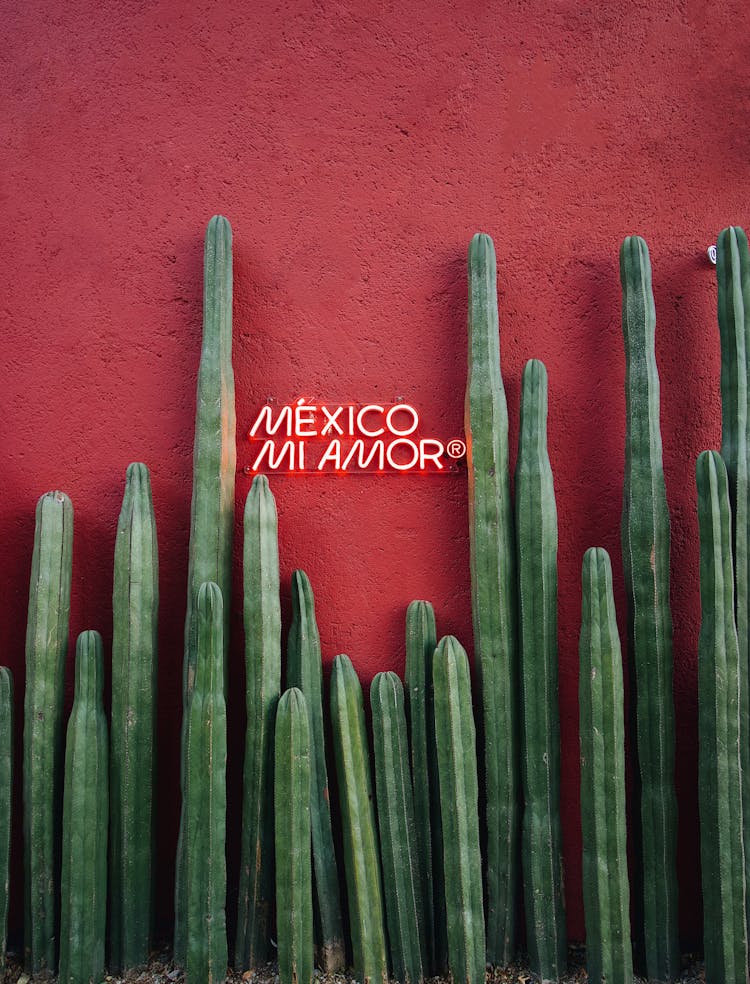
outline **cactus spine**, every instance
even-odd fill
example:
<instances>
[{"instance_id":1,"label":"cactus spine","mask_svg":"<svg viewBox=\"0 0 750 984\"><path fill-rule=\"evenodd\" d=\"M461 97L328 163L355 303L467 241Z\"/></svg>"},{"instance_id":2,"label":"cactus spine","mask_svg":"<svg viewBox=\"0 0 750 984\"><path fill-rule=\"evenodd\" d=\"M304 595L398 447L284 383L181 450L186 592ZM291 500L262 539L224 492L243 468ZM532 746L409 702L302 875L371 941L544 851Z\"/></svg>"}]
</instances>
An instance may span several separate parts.
<instances>
[{"instance_id":1,"label":"cactus spine","mask_svg":"<svg viewBox=\"0 0 750 984\"><path fill-rule=\"evenodd\" d=\"M26 678L24 708L23 767L25 909L25 958L29 973L54 972L56 965L58 897L59 823L62 798L63 726L63 692L65 663L67 652L72 564L73 508L70 500L63 492L53 491L42 496L37 503L26 643Z\"/></svg>"},{"instance_id":2,"label":"cactus spine","mask_svg":"<svg viewBox=\"0 0 750 984\"><path fill-rule=\"evenodd\" d=\"M67 732L62 838L60 957L59 984L95 984L104 978L107 891L107 845L109 798L108 773L109 752L107 726L103 705L103 661L101 636L96 631L85 631L77 639L74 701Z\"/></svg>"},{"instance_id":3,"label":"cactus spine","mask_svg":"<svg viewBox=\"0 0 750 984\"><path fill-rule=\"evenodd\" d=\"M346 655L339 655L334 660L330 692L332 728L341 805L345 867L348 895L350 928L355 977L362 984L387 984L388 973L383 912L383 899L372 793L369 754L365 725L362 691L354 666Z\"/></svg>"},{"instance_id":4,"label":"cactus spine","mask_svg":"<svg viewBox=\"0 0 750 984\"><path fill-rule=\"evenodd\" d=\"M273 896L273 798L268 794L273 782L273 728L280 690L281 660L281 627L276 505L265 476L256 476L247 497L244 515L244 608L247 722L243 782L243 815L241 841L241 861L238 902L238 927L235 948L235 966L239 969L252 969L268 960Z\"/></svg>"},{"instance_id":5,"label":"cactus spine","mask_svg":"<svg viewBox=\"0 0 750 984\"><path fill-rule=\"evenodd\" d=\"M13 765L14 708L13 677L11 671L5 667L0 667L0 973L5 969L9 898L9 876Z\"/></svg>"},{"instance_id":6,"label":"cactus spine","mask_svg":"<svg viewBox=\"0 0 750 984\"><path fill-rule=\"evenodd\" d=\"M415 984L423 979L426 962L426 949L414 814L414 805L402 684L395 672L377 673L373 680L370 693L372 718L378 815L385 901L392 973L398 981Z\"/></svg>"},{"instance_id":7,"label":"cactus spine","mask_svg":"<svg viewBox=\"0 0 750 984\"><path fill-rule=\"evenodd\" d=\"M740 743L741 723L748 709L742 701L739 643L734 618L734 583L731 548L731 514L726 467L717 452L705 451L699 456L696 468L701 555L700 568L702 617L699 644L699 794L701 830L701 861L704 904L704 943L707 981L711 984L737 984L748 981L748 940L746 922L745 860L742 791L744 751Z\"/></svg>"},{"instance_id":8,"label":"cactus spine","mask_svg":"<svg viewBox=\"0 0 750 984\"><path fill-rule=\"evenodd\" d=\"M148 962L153 915L152 880L154 823L154 747L157 656L158 562L156 529L148 468L135 462L127 468L125 491L118 526L115 548L113 602L111 755L110 768L110 963L123 972Z\"/></svg>"},{"instance_id":9,"label":"cactus spine","mask_svg":"<svg viewBox=\"0 0 750 984\"><path fill-rule=\"evenodd\" d=\"M186 843L185 872L187 895L185 984L216 984L225 980L227 969L226 900L226 712L224 692L223 600L218 584L208 582L200 586L196 602L197 632L194 688L189 703L186 743L185 818Z\"/></svg>"},{"instance_id":10,"label":"cactus spine","mask_svg":"<svg viewBox=\"0 0 750 984\"><path fill-rule=\"evenodd\" d=\"M315 875L315 901L320 935L319 962L326 973L343 972L345 965L345 951L337 864L332 833L322 705L322 672L320 640L316 621L312 588L305 572L298 569L292 576L292 605L293 617L288 640L287 684L291 687L298 687L304 694L309 719L311 743L311 796L312 852Z\"/></svg>"},{"instance_id":11,"label":"cactus spine","mask_svg":"<svg viewBox=\"0 0 750 984\"><path fill-rule=\"evenodd\" d=\"M193 486L188 571L188 583L183 672L183 716L181 762L181 783L185 772L185 722L190 697L194 686L197 630L193 614L198 590L203 582L217 582L225 601L224 622L224 684L226 690L231 588L231 569L236 461L234 383L231 355L232 347L232 230L226 218L217 215L211 219L206 230L204 257L203 335L198 381L193 468ZM185 957L184 802L176 859L175 910L175 960L182 965Z\"/></svg>"},{"instance_id":12,"label":"cactus spine","mask_svg":"<svg viewBox=\"0 0 750 984\"><path fill-rule=\"evenodd\" d=\"M557 516L552 472L547 450L547 375L544 363L530 359L523 372L518 455L515 486L518 553L522 706L523 710L522 777L524 798L523 841L524 891L528 946L532 970L544 981L557 981L565 971L567 954L563 883L562 842L560 816L560 754L557 652Z\"/></svg>"},{"instance_id":13,"label":"cactus spine","mask_svg":"<svg viewBox=\"0 0 750 984\"><path fill-rule=\"evenodd\" d=\"M435 743L433 685L433 657L437 642L434 610L428 601L413 601L407 609L406 635L405 695L407 699L414 800L417 862L420 879L420 894L422 901L422 923L427 941L428 963L425 969L440 974L446 967L446 924L438 770Z\"/></svg>"},{"instance_id":14,"label":"cactus spine","mask_svg":"<svg viewBox=\"0 0 750 984\"><path fill-rule=\"evenodd\" d=\"M313 919L311 841L311 779L310 730L305 698L299 689L293 688L286 691L279 701L276 718L274 787L275 791L275 832L277 923L279 975L281 984L311 984L313 973Z\"/></svg>"},{"instance_id":15,"label":"cactus spine","mask_svg":"<svg viewBox=\"0 0 750 984\"><path fill-rule=\"evenodd\" d=\"M483 906L478 816L478 786L475 725L472 712L471 689L468 660L464 649L453 636L445 636L440 642L434 655L433 668L435 723L440 792L447 919L448 962L452 979L458 984L483 984L485 977L485 930Z\"/></svg>"},{"instance_id":16,"label":"cactus spine","mask_svg":"<svg viewBox=\"0 0 750 984\"><path fill-rule=\"evenodd\" d=\"M581 782L581 811L583 842L583 887L586 929L587 970L590 984L633 984L633 971L629 906L630 897L627 864L625 785L625 760L622 661L613 594L610 558L603 548L591 548L584 554L582 577L582 615L579 681Z\"/></svg>"},{"instance_id":17,"label":"cactus spine","mask_svg":"<svg viewBox=\"0 0 750 984\"><path fill-rule=\"evenodd\" d=\"M469 299L468 306L469 370L465 409L468 458L471 571L473 621L482 692L487 839L487 960L494 964L507 965L513 958L515 950L515 917L518 888L519 844L518 712L517 707L518 670L515 549L508 458L508 414L500 367L495 248L489 236L477 233L470 244L468 258Z\"/></svg>"},{"instance_id":18,"label":"cactus spine","mask_svg":"<svg viewBox=\"0 0 750 984\"><path fill-rule=\"evenodd\" d=\"M735 616L740 656L739 679L741 708L740 723L740 746L742 757L742 789L745 844L749 846L745 856L745 894L750 898L750 719L748 708L750 665L750 406L748 390L750 375L750 257L746 235L740 227L730 227L720 233L717 242L718 315L721 345L722 455L727 470L733 525L732 533L735 588Z\"/></svg>"},{"instance_id":19,"label":"cactus spine","mask_svg":"<svg viewBox=\"0 0 750 984\"><path fill-rule=\"evenodd\" d=\"M669 602L669 567L670 527L662 462L662 448L659 424L659 382L655 356L655 315L648 248L639 236L626 237L619 252L622 290L622 319L626 361L626 451L622 527L622 551L629 610L629 644L634 658L637 693L637 745L641 787L640 801L645 959L647 975L651 981L671 981L679 971L677 915L676 848L677 809L673 778L675 733L672 688L672 626Z\"/></svg>"}]
</instances>

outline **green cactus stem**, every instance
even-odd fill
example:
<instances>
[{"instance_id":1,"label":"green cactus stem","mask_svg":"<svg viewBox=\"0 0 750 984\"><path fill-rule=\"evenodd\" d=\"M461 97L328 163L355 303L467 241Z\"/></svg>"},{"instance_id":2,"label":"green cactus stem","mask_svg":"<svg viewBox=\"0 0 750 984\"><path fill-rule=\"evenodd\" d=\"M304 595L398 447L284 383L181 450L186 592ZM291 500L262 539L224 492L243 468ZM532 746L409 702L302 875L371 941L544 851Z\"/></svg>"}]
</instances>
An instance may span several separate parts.
<instances>
[{"instance_id":1,"label":"green cactus stem","mask_svg":"<svg viewBox=\"0 0 750 984\"><path fill-rule=\"evenodd\" d=\"M626 449L622 525L622 552L629 611L629 644L634 663L637 694L637 747L640 777L640 840L642 860L643 936L647 977L650 981L673 981L679 970L676 859L677 806L673 779L675 734L672 683L672 625L669 601L670 526L662 462L662 447L659 423L659 382L655 356L655 315L648 248L639 236L626 237L619 252L622 290L622 320L626 360Z\"/></svg>"},{"instance_id":2,"label":"green cactus stem","mask_svg":"<svg viewBox=\"0 0 750 984\"><path fill-rule=\"evenodd\" d=\"M231 570L236 462L234 381L231 357L232 347L232 230L226 218L217 215L211 219L206 230L204 256L203 333L198 380L193 469L193 486L188 567L188 582L183 671L183 720L181 744L181 785L185 778L185 738L187 709L194 684L197 628L193 613L199 588L203 582L217 582L224 600L224 682L226 691L231 589ZM185 957L184 802L176 858L175 913L175 961L182 966Z\"/></svg>"},{"instance_id":3,"label":"green cactus stem","mask_svg":"<svg viewBox=\"0 0 750 984\"><path fill-rule=\"evenodd\" d=\"M449 967L452 979L458 984L483 984L485 977L485 928L483 907L478 815L478 786L475 725L473 717L468 659L460 643L453 636L446 636L438 643L433 662L435 723L443 837Z\"/></svg>"},{"instance_id":4,"label":"green cactus stem","mask_svg":"<svg viewBox=\"0 0 750 984\"><path fill-rule=\"evenodd\" d=\"M740 655L739 680L741 708L740 735L744 841L748 848L745 854L745 875L746 895L750 900L750 716L748 712L750 664L750 398L747 390L750 377L750 256L746 235L740 227L730 227L720 233L717 242L718 315L721 346L722 456L727 470L733 523L732 536L735 589L735 617Z\"/></svg>"},{"instance_id":5,"label":"green cactus stem","mask_svg":"<svg viewBox=\"0 0 750 984\"><path fill-rule=\"evenodd\" d=\"M416 600L408 606L406 621L405 695L407 702L416 835L416 847L422 905L422 922L427 942L427 963L425 970L437 974L443 973L447 966L447 937L443 867L439 785L434 724L433 675L433 657L437 642L434 610L429 602Z\"/></svg>"},{"instance_id":6,"label":"green cactus stem","mask_svg":"<svg viewBox=\"0 0 750 984\"><path fill-rule=\"evenodd\" d=\"M311 743L311 790L312 853L314 868L314 898L319 935L318 960L325 973L341 973L345 966L345 952L338 869L332 832L322 704L322 672L320 640L316 620L312 587L304 571L298 570L292 574L292 620L288 642L287 682L290 687L298 687L304 694L309 719Z\"/></svg>"},{"instance_id":7,"label":"green cactus stem","mask_svg":"<svg viewBox=\"0 0 750 984\"><path fill-rule=\"evenodd\" d=\"M579 653L580 657L579 682L581 784L581 809L583 852L583 889L586 929L587 976L592 984L633 984L633 966L630 930L630 895L627 862L625 779L624 701L621 651L613 596L610 558L603 548L591 548L584 554L582 574L582 618Z\"/></svg>"},{"instance_id":8,"label":"green cactus stem","mask_svg":"<svg viewBox=\"0 0 750 984\"><path fill-rule=\"evenodd\" d=\"M281 665L281 626L276 505L265 476L255 476L247 498L244 515L244 611L247 720L243 780L243 815L241 839L241 861L238 900L238 925L233 962L239 971L261 966L269 957L271 922L273 907L273 803L270 791L273 787L273 730L280 689Z\"/></svg>"},{"instance_id":9,"label":"green cactus stem","mask_svg":"<svg viewBox=\"0 0 750 984\"><path fill-rule=\"evenodd\" d=\"M508 416L500 362L495 250L491 237L476 233L471 242L468 255L469 300L468 305L469 359L465 410L468 462L471 575L474 633L482 693L487 841L487 960L505 967L515 955L516 915L519 875L520 801L519 792L518 660L515 544L508 458Z\"/></svg>"},{"instance_id":10,"label":"green cactus stem","mask_svg":"<svg viewBox=\"0 0 750 984\"><path fill-rule=\"evenodd\" d=\"M362 984L387 984L388 974L384 923L383 896L373 802L369 752L366 733L362 691L355 669L347 656L339 655L334 659L330 692L332 727L342 818L345 869L348 894L349 918L355 977Z\"/></svg>"},{"instance_id":11,"label":"green cactus stem","mask_svg":"<svg viewBox=\"0 0 750 984\"><path fill-rule=\"evenodd\" d=\"M0 667L0 973L5 969L9 902L9 884L10 842L12 810L14 710L13 675L7 667Z\"/></svg>"},{"instance_id":12,"label":"green cactus stem","mask_svg":"<svg viewBox=\"0 0 750 984\"><path fill-rule=\"evenodd\" d=\"M32 975L56 970L59 884L59 844L63 781L63 699L65 664L67 654L72 566L73 508L70 500L63 492L53 491L42 496L38 501L31 575L26 643L26 677L24 707L23 764L23 803L25 910L25 960L27 969Z\"/></svg>"},{"instance_id":13,"label":"green cactus stem","mask_svg":"<svg viewBox=\"0 0 750 984\"><path fill-rule=\"evenodd\" d=\"M125 490L115 546L113 602L111 754L110 765L110 851L109 880L110 907L109 930L111 967L124 973L148 962L153 918L152 872L154 861L154 748L157 674L158 550L149 472L145 464L133 463L127 469Z\"/></svg>"},{"instance_id":14,"label":"green cactus stem","mask_svg":"<svg viewBox=\"0 0 750 984\"><path fill-rule=\"evenodd\" d=\"M378 819L391 969L396 980L416 984L424 978L427 959L414 813L414 805L402 682L394 672L376 674L370 692L372 716Z\"/></svg>"},{"instance_id":15,"label":"green cactus stem","mask_svg":"<svg viewBox=\"0 0 750 984\"><path fill-rule=\"evenodd\" d=\"M304 695L298 688L290 688L280 699L276 716L274 785L275 791L275 836L278 957L280 984L310 984L313 976L313 913L311 835L311 768L309 719Z\"/></svg>"},{"instance_id":16,"label":"green cactus stem","mask_svg":"<svg viewBox=\"0 0 750 984\"><path fill-rule=\"evenodd\" d=\"M59 984L98 984L104 977L106 917L107 907L107 854L109 795L108 774L109 752L107 726L103 705L103 660L101 635L94 631L85 631L77 639L74 701L67 732L62 838L60 956Z\"/></svg>"},{"instance_id":17,"label":"green cactus stem","mask_svg":"<svg viewBox=\"0 0 750 984\"><path fill-rule=\"evenodd\" d=\"M747 717L747 704L742 702L740 680L741 659L734 616L734 581L731 545L731 515L727 471L719 453L707 450L699 456L696 468L701 555L700 568L702 620L699 641L699 793L701 837L701 863L704 906L704 940L706 979L710 984L734 984L748 979L748 944L745 884L745 852L742 793L744 751L740 742L742 719Z\"/></svg>"},{"instance_id":18,"label":"green cactus stem","mask_svg":"<svg viewBox=\"0 0 750 984\"><path fill-rule=\"evenodd\" d=\"M522 780L525 806L522 839L524 888L528 948L532 970L544 981L558 981L566 969L567 949L564 903L562 845L560 813L560 745L557 654L557 516L552 472L547 450L547 375L544 363L530 359L523 372L518 455L515 480L518 559L521 660L522 725Z\"/></svg>"},{"instance_id":19,"label":"green cactus stem","mask_svg":"<svg viewBox=\"0 0 750 984\"><path fill-rule=\"evenodd\" d=\"M225 980L227 972L226 891L226 709L224 691L223 600L218 584L208 582L200 586L196 604L197 630L194 686L189 705L186 742L185 809L186 850L185 867L187 899L185 984L216 984Z\"/></svg>"}]
</instances>

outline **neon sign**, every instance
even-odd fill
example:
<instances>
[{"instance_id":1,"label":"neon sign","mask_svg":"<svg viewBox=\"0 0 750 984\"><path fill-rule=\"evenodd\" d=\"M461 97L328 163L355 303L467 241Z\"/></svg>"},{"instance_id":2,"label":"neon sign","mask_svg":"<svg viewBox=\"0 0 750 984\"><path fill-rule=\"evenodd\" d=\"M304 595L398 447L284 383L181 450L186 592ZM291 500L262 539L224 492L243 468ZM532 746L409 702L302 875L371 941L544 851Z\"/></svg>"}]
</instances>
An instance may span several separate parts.
<instances>
[{"instance_id":1,"label":"neon sign","mask_svg":"<svg viewBox=\"0 0 750 984\"><path fill-rule=\"evenodd\" d=\"M277 409L268 404L261 409L246 435L253 449L253 462L244 468L245 473L276 472L319 474L327 473L414 472L448 473L455 470L455 460L465 457L467 445L459 438L448 442L419 435L420 415L412 405L400 402L390 405L373 403L361 405L313 403L301 398Z\"/></svg>"}]
</instances>

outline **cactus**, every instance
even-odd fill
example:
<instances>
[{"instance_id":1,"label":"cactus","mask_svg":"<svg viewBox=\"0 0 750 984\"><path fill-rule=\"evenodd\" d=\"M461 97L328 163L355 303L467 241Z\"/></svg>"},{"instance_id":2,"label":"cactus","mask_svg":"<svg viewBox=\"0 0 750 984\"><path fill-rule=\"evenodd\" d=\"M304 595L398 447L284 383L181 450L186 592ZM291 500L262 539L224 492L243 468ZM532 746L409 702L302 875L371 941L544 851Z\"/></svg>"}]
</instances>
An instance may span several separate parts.
<instances>
[{"instance_id":1,"label":"cactus","mask_svg":"<svg viewBox=\"0 0 750 984\"><path fill-rule=\"evenodd\" d=\"M0 667L0 973L5 969L9 898L9 875L13 765L14 709L13 675L7 667Z\"/></svg>"},{"instance_id":2,"label":"cactus","mask_svg":"<svg viewBox=\"0 0 750 984\"><path fill-rule=\"evenodd\" d=\"M739 682L742 711L740 718L740 746L742 757L742 789L745 844L749 846L745 856L745 873L746 895L750 899L750 716L748 709L750 665L750 398L748 392L750 373L750 255L744 230L731 226L720 233L717 242L718 312L721 345L722 457L727 469L733 524L732 532L735 585L735 616L740 656Z\"/></svg>"},{"instance_id":3,"label":"cactus","mask_svg":"<svg viewBox=\"0 0 750 984\"><path fill-rule=\"evenodd\" d=\"M232 231L226 218L217 215L211 219L206 230L204 257L203 335L198 381L193 468L193 484L183 671L183 719L181 745L181 787L184 783L187 708L194 684L197 628L193 615L198 590L203 582L217 582L224 600L224 685L226 691L231 587L231 570L236 460L234 382L231 358L232 342ZM175 960L183 965L185 953L184 813L184 791L177 852L175 882Z\"/></svg>"},{"instance_id":4,"label":"cactus","mask_svg":"<svg viewBox=\"0 0 750 984\"><path fill-rule=\"evenodd\" d=\"M416 849L422 904L422 923L427 941L428 963L425 969L441 975L447 963L445 896L443 869L439 785L435 742L433 686L433 657L437 642L434 610L428 601L413 601L407 609L406 633L405 695L407 699L416 835Z\"/></svg>"},{"instance_id":5,"label":"cactus","mask_svg":"<svg viewBox=\"0 0 750 984\"><path fill-rule=\"evenodd\" d=\"M402 683L394 672L377 673L373 680L370 693L372 716L377 802L384 889L391 967L395 980L415 984L423 979L427 959L414 813L414 803L408 751L408 743Z\"/></svg>"},{"instance_id":6,"label":"cactus","mask_svg":"<svg viewBox=\"0 0 750 984\"><path fill-rule=\"evenodd\" d=\"M295 571L292 576L292 607L293 615L288 642L287 685L301 689L304 694L309 719L311 743L311 815L315 897L317 923L320 928L319 962L326 973L343 972L345 965L345 953L338 871L332 833L322 705L322 673L320 641L316 621L312 588L305 571Z\"/></svg>"},{"instance_id":7,"label":"cactus","mask_svg":"<svg viewBox=\"0 0 750 984\"><path fill-rule=\"evenodd\" d=\"M227 969L226 896L226 712L223 675L224 654L223 637L224 616L222 594L217 584L208 581L199 588L196 603L197 631L194 687L189 703L186 742L185 809L186 852L185 857L185 875L187 894L185 984L216 984L225 980Z\"/></svg>"},{"instance_id":8,"label":"cactus","mask_svg":"<svg viewBox=\"0 0 750 984\"><path fill-rule=\"evenodd\" d=\"M468 660L464 649L454 637L446 636L438 644L433 663L434 707L442 823L447 922L448 961L452 979L458 984L483 984L485 977L485 930L483 906L478 816L478 786L475 727L472 712L471 689Z\"/></svg>"},{"instance_id":9,"label":"cactus","mask_svg":"<svg viewBox=\"0 0 750 984\"><path fill-rule=\"evenodd\" d=\"M583 841L583 889L586 929L587 977L592 984L633 984L633 972L629 904L630 897L627 862L625 786L625 756L622 661L613 594L610 558L603 548L590 548L584 556L582 574L582 614L579 679L581 784L581 813Z\"/></svg>"},{"instance_id":10,"label":"cactus","mask_svg":"<svg viewBox=\"0 0 750 984\"><path fill-rule=\"evenodd\" d=\"M29 973L54 972L56 965L59 871L59 825L62 796L63 732L63 695L65 664L68 647L68 631L72 568L73 508L70 500L63 492L53 491L42 496L37 503L26 643L26 676L24 710L23 766L25 918L25 958Z\"/></svg>"},{"instance_id":11,"label":"cactus","mask_svg":"<svg viewBox=\"0 0 750 984\"><path fill-rule=\"evenodd\" d=\"M104 976L106 913L107 909L107 846L109 801L108 770L109 755L107 725L103 705L103 668L102 639L98 632L87 631L80 634L77 642L74 701L67 729L62 837L60 956L59 984L98 984Z\"/></svg>"},{"instance_id":12,"label":"cactus","mask_svg":"<svg viewBox=\"0 0 750 984\"><path fill-rule=\"evenodd\" d=\"M111 757L110 766L110 964L122 973L148 961L153 915L152 875L154 846L154 744L156 697L158 584L157 540L149 473L145 465L134 462L127 469L125 490L115 545L113 600Z\"/></svg>"},{"instance_id":13,"label":"cactus","mask_svg":"<svg viewBox=\"0 0 750 984\"><path fill-rule=\"evenodd\" d=\"M238 901L238 927L235 946L235 966L238 970L255 968L268 960L273 898L273 813L271 791L273 782L273 727L280 692L281 660L281 627L276 506L265 476L255 476L247 498L244 515L244 608L247 721L244 762L241 861Z\"/></svg>"},{"instance_id":14,"label":"cactus","mask_svg":"<svg viewBox=\"0 0 750 984\"><path fill-rule=\"evenodd\" d=\"M508 456L508 414L500 367L495 250L490 236L477 233L470 244L468 258L469 300L468 308L469 370L465 409L468 461L472 603L475 642L482 693L487 840L487 960L505 967L514 958L519 865L520 802L519 797L518 656L516 602L516 564Z\"/></svg>"},{"instance_id":15,"label":"cactus","mask_svg":"<svg viewBox=\"0 0 750 984\"><path fill-rule=\"evenodd\" d=\"M346 655L339 655L334 659L330 695L333 739L341 806L346 880L348 892L349 917L355 977L362 984L387 984L388 973L383 912L383 899L372 793L369 753L365 725L362 691L354 666Z\"/></svg>"},{"instance_id":16,"label":"cactus","mask_svg":"<svg viewBox=\"0 0 750 984\"><path fill-rule=\"evenodd\" d=\"M740 679L741 659L734 616L734 583L731 547L731 516L727 472L719 453L706 451L699 456L696 468L700 538L701 626L699 643L699 792L706 979L711 984L733 984L748 980L748 945L745 885L745 853L749 846L744 843L742 791L744 749L740 741L742 721L747 715L747 704L742 702Z\"/></svg>"},{"instance_id":17,"label":"cactus","mask_svg":"<svg viewBox=\"0 0 750 984\"><path fill-rule=\"evenodd\" d=\"M560 816L560 749L557 653L557 517L552 472L547 451L547 374L544 364L532 359L525 365L522 387L519 444L515 484L518 555L522 709L522 780L525 806L522 837L524 892L528 945L531 968L543 981L557 981L565 971L567 957L563 881L562 844Z\"/></svg>"},{"instance_id":18,"label":"cactus","mask_svg":"<svg viewBox=\"0 0 750 984\"><path fill-rule=\"evenodd\" d=\"M313 924L311 834L311 776L310 731L305 698L299 689L293 688L286 691L279 701L275 729L275 766L274 773L277 924L279 977L281 984L310 984L313 976Z\"/></svg>"},{"instance_id":19,"label":"cactus","mask_svg":"<svg viewBox=\"0 0 750 984\"><path fill-rule=\"evenodd\" d=\"M637 746L640 775L640 832L643 890L643 933L647 976L653 981L673 981L679 970L676 862L677 806L673 779L675 730L672 688L672 626L669 602L669 550L670 528L662 461L662 449L659 425L659 382L655 357L655 316L648 249L641 237L626 237L619 252L622 289L622 320L626 359L626 450L622 526L622 551L629 610L629 645L634 660L637 695Z\"/></svg>"}]
</instances>

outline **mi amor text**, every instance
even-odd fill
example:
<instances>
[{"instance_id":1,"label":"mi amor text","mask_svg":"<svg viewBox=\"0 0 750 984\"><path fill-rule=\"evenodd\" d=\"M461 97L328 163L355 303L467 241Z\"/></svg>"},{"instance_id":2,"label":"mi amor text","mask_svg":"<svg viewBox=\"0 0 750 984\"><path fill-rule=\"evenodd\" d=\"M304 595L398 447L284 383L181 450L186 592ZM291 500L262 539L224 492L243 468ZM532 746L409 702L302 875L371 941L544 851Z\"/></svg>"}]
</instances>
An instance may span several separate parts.
<instances>
[{"instance_id":1,"label":"mi amor text","mask_svg":"<svg viewBox=\"0 0 750 984\"><path fill-rule=\"evenodd\" d=\"M277 410L268 404L261 409L247 435L254 448L254 459L247 472L275 471L319 473L402 472L416 471L442 472L448 469L448 459L462 457L466 446L460 441L445 442L419 436L420 417L416 409L406 402L386 406L374 403L361 405L347 404L334 406L300 399Z\"/></svg>"}]
</instances>

